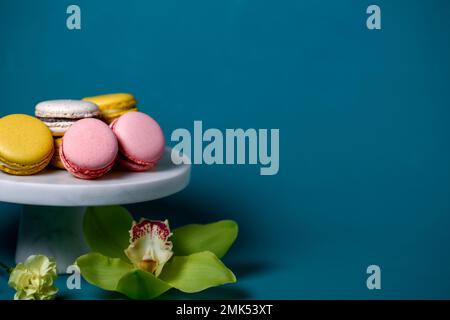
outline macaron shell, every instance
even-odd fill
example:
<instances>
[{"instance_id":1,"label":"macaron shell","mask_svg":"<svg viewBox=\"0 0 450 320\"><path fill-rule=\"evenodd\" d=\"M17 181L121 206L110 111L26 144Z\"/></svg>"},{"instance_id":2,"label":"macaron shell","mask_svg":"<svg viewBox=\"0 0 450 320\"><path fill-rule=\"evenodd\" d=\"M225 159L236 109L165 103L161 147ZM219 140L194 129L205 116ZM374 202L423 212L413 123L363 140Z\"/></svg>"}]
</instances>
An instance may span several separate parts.
<instances>
[{"instance_id":1,"label":"macaron shell","mask_svg":"<svg viewBox=\"0 0 450 320\"><path fill-rule=\"evenodd\" d=\"M107 114L103 114L102 119L108 124L110 124L115 120L126 113L136 111L138 111L137 107L132 109L118 112L115 112Z\"/></svg>"},{"instance_id":2,"label":"macaron shell","mask_svg":"<svg viewBox=\"0 0 450 320\"><path fill-rule=\"evenodd\" d=\"M64 164L60 158L59 153L58 151L58 157L56 158L52 158L51 163L52 166L58 169L65 170L67 169L65 168ZM56 155L56 152L55 153Z\"/></svg>"},{"instance_id":3,"label":"macaron shell","mask_svg":"<svg viewBox=\"0 0 450 320\"><path fill-rule=\"evenodd\" d=\"M100 177L106 174L107 173L114 167L115 161L113 160L110 164L103 168L99 169L89 169L77 166L70 162L65 156L62 147L59 152L61 161L64 165L65 169L67 170L73 175L78 178L85 179L95 179Z\"/></svg>"},{"instance_id":4,"label":"macaron shell","mask_svg":"<svg viewBox=\"0 0 450 320\"><path fill-rule=\"evenodd\" d=\"M126 93L115 93L113 94L108 94L90 97L83 98L84 101L88 101L93 103L97 105L100 109L102 111L110 109L116 109L122 110L134 107L137 102L133 95Z\"/></svg>"},{"instance_id":5,"label":"macaron shell","mask_svg":"<svg viewBox=\"0 0 450 320\"><path fill-rule=\"evenodd\" d=\"M111 109L103 111L102 112L103 117L110 118L115 118L119 117L127 112L138 111L138 107L134 107L126 110L120 109Z\"/></svg>"},{"instance_id":6,"label":"macaron shell","mask_svg":"<svg viewBox=\"0 0 450 320\"><path fill-rule=\"evenodd\" d=\"M50 100L41 102L36 105L35 110L35 114L37 117L50 118L57 118L78 119L90 117L95 117L100 115L100 111L97 105L91 102L80 100L70 100L67 99L63 100Z\"/></svg>"},{"instance_id":7,"label":"macaron shell","mask_svg":"<svg viewBox=\"0 0 450 320\"><path fill-rule=\"evenodd\" d=\"M0 161L9 164L19 167L35 167L32 172L39 169L50 161L54 148L52 134L46 125L38 119L31 116L19 114L15 114L4 117L0 119Z\"/></svg>"},{"instance_id":8,"label":"macaron shell","mask_svg":"<svg viewBox=\"0 0 450 320\"><path fill-rule=\"evenodd\" d=\"M41 162L35 165L31 165L21 166L16 164L12 164L2 163L0 160L0 171L13 175L23 176L32 175L38 173L46 168L49 163L52 157L48 157Z\"/></svg>"},{"instance_id":9,"label":"macaron shell","mask_svg":"<svg viewBox=\"0 0 450 320\"><path fill-rule=\"evenodd\" d=\"M155 120L149 116L141 112L130 112L125 114L116 120L110 125L117 137L120 151L126 158L130 159L134 162L139 163L144 165L148 165L159 160L164 152L165 144L164 136L161 128Z\"/></svg>"},{"instance_id":10,"label":"macaron shell","mask_svg":"<svg viewBox=\"0 0 450 320\"><path fill-rule=\"evenodd\" d=\"M61 157L63 161L66 160L74 167L84 170L90 170L92 171L105 169L114 162L118 152L118 144L115 135L107 125L101 121L96 119L84 119L73 124L63 137L61 149L63 157Z\"/></svg>"},{"instance_id":11,"label":"macaron shell","mask_svg":"<svg viewBox=\"0 0 450 320\"><path fill-rule=\"evenodd\" d=\"M64 165L60 157L60 149L62 141L62 138L56 138L58 139L54 139L54 145L55 151L51 160L51 165L59 169L65 169Z\"/></svg>"},{"instance_id":12,"label":"macaron shell","mask_svg":"<svg viewBox=\"0 0 450 320\"><path fill-rule=\"evenodd\" d=\"M124 155L120 154L117 160L117 163L119 167L128 171L141 172L147 171L152 169L157 165L157 161L152 162L144 164L138 163L135 162L130 159L127 159Z\"/></svg>"}]
</instances>

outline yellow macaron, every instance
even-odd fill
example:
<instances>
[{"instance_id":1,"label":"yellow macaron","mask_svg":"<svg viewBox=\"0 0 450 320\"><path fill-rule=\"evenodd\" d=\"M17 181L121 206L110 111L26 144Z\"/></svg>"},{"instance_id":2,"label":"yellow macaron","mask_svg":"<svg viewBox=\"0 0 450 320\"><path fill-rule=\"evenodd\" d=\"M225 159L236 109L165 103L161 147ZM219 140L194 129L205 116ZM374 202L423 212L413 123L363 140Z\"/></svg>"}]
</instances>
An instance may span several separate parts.
<instances>
[{"instance_id":1,"label":"yellow macaron","mask_svg":"<svg viewBox=\"0 0 450 320\"><path fill-rule=\"evenodd\" d=\"M22 114L12 114L4 117L0 119L0 170L9 174L18 175L32 175L44 169L50 161L54 152L54 144L51 132L45 124L38 119L34 117Z\"/></svg>"},{"instance_id":2,"label":"yellow macaron","mask_svg":"<svg viewBox=\"0 0 450 320\"><path fill-rule=\"evenodd\" d=\"M62 138L58 138L54 139L54 147L55 151L51 160L51 165L57 168L61 169L65 169L64 165L60 157L59 151L62 143Z\"/></svg>"},{"instance_id":3,"label":"yellow macaron","mask_svg":"<svg viewBox=\"0 0 450 320\"><path fill-rule=\"evenodd\" d=\"M136 106L137 102L133 95L126 93L116 93L112 94L108 94L90 97L83 98L83 100L91 102L97 105L101 112L103 119L108 123L110 123L117 118L126 113L132 111L136 111L138 110Z\"/></svg>"}]
</instances>

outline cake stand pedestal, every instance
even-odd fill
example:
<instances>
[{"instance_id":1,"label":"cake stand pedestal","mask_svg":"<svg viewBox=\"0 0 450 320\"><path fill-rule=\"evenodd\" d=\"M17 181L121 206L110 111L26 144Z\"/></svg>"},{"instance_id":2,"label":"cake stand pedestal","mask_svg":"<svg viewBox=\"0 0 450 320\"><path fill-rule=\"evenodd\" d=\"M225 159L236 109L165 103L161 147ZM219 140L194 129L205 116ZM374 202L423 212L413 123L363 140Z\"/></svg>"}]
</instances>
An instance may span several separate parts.
<instances>
[{"instance_id":1,"label":"cake stand pedestal","mask_svg":"<svg viewBox=\"0 0 450 320\"><path fill-rule=\"evenodd\" d=\"M167 148L162 159L154 171L142 172L132 172L114 171L97 180L83 180L75 178L66 171L49 169L32 176L12 176L0 172L0 201L13 203L24 204L20 221L16 252L16 262L23 262L29 255L40 254L50 256L56 259L59 273L65 273L68 266L72 265L77 257L89 251L84 239L82 229L82 222L86 206L94 206L126 204L148 201L168 196L182 190L188 185L190 176L190 165L185 164L179 165L173 164L171 160L171 149Z\"/></svg>"}]
</instances>

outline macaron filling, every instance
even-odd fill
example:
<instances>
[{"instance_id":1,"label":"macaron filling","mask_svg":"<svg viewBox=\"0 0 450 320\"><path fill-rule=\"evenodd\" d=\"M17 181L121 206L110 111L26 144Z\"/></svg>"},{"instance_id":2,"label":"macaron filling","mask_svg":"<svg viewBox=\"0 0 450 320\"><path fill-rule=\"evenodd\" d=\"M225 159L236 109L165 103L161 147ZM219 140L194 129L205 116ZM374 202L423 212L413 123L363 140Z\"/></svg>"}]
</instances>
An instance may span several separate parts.
<instances>
[{"instance_id":1,"label":"macaron filling","mask_svg":"<svg viewBox=\"0 0 450 320\"><path fill-rule=\"evenodd\" d=\"M87 116L83 117L75 118L54 117L36 117L40 120L47 123L66 122L75 122L82 119L89 118L96 118L96 119L100 118L100 114L96 114L96 115Z\"/></svg>"}]
</instances>

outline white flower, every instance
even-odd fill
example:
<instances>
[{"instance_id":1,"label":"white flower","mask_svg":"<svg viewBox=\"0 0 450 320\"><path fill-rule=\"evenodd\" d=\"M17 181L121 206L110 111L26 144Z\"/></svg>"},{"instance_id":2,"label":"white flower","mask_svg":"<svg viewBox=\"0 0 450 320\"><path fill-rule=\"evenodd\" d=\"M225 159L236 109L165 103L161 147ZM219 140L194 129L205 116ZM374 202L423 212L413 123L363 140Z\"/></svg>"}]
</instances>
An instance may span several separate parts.
<instances>
[{"instance_id":1,"label":"white flower","mask_svg":"<svg viewBox=\"0 0 450 320\"><path fill-rule=\"evenodd\" d=\"M56 264L54 260L42 255L32 255L23 263L19 263L11 272L8 284L17 291L14 297L15 300L49 300L54 298L58 290L54 285L54 280L57 277Z\"/></svg>"},{"instance_id":2,"label":"white flower","mask_svg":"<svg viewBox=\"0 0 450 320\"><path fill-rule=\"evenodd\" d=\"M143 219L138 223L134 222L130 232L130 245L124 252L136 268L155 274L154 275L158 277L162 270L164 265L173 255L172 248L172 242L168 241L171 234L167 220L163 221L154 221Z\"/></svg>"}]
</instances>

